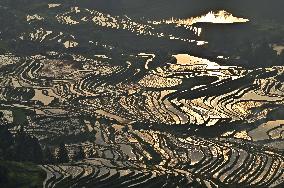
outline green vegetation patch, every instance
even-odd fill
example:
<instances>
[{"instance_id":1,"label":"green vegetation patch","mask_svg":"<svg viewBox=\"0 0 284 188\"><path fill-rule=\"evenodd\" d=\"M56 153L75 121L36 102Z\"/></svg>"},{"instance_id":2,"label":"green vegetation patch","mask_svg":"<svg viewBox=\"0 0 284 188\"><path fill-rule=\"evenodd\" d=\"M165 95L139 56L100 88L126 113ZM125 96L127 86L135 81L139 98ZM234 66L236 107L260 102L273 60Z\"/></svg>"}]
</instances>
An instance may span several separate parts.
<instances>
[{"instance_id":1,"label":"green vegetation patch","mask_svg":"<svg viewBox=\"0 0 284 188\"><path fill-rule=\"evenodd\" d=\"M35 188L42 187L43 182L46 178L46 174L41 168L34 164L30 163L22 163L18 162L4 161L0 160L0 183L1 187L6 188Z\"/></svg>"}]
</instances>

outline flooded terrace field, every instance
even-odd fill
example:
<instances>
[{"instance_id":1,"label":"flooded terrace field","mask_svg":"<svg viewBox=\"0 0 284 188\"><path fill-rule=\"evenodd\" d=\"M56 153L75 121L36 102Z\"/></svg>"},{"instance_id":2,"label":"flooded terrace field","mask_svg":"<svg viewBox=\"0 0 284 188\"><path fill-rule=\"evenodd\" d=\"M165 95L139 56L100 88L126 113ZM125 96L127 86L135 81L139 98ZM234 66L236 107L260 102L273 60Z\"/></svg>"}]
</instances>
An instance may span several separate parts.
<instances>
[{"instance_id":1,"label":"flooded terrace field","mask_svg":"<svg viewBox=\"0 0 284 188\"><path fill-rule=\"evenodd\" d=\"M4 1L0 4L1 14L0 18L4 26L0 31L0 109L2 116L1 122L9 123L9 131L13 134L23 131L39 140L41 147L49 149L56 159L60 154L60 144L64 143L69 162L42 162L40 166L48 175L43 183L43 187L282 187L283 183L283 172L284 158L283 153L284 71L282 47L281 24L267 24L257 22L249 16L223 9L204 10L185 17L170 16L162 18L122 14L110 8L103 9L99 3L97 9L82 3L60 1L37 4L33 2L30 7L17 7ZM259 42L258 37L265 35L271 36L264 41ZM267 27L271 27L279 32L271 32ZM84 153L78 159L78 151Z\"/></svg>"}]
</instances>

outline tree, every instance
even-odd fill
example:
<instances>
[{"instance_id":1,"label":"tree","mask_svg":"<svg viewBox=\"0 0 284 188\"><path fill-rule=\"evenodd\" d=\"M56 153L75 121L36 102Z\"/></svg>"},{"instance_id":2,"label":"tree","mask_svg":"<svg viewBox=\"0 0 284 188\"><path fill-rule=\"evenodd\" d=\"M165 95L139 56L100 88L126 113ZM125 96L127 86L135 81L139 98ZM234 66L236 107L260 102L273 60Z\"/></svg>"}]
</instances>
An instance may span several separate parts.
<instances>
[{"instance_id":1,"label":"tree","mask_svg":"<svg viewBox=\"0 0 284 188\"><path fill-rule=\"evenodd\" d=\"M167 52L163 50L162 50L157 53L156 53L154 58L150 64L147 66L151 69L154 69L158 67L163 66L167 63L177 63L177 62L176 58L172 56Z\"/></svg>"},{"instance_id":2,"label":"tree","mask_svg":"<svg viewBox=\"0 0 284 188\"><path fill-rule=\"evenodd\" d=\"M51 151L49 147L45 147L43 154L44 152L44 162L47 164L54 164L56 162L56 158L55 157Z\"/></svg>"},{"instance_id":3,"label":"tree","mask_svg":"<svg viewBox=\"0 0 284 188\"><path fill-rule=\"evenodd\" d=\"M0 157L6 160L24 161L28 161L33 162L39 164L43 162L43 153L39 142L37 138L25 133L23 124L20 129L14 137L7 128L11 125L5 121L5 118L3 117L3 113L0 113Z\"/></svg>"},{"instance_id":4,"label":"tree","mask_svg":"<svg viewBox=\"0 0 284 188\"><path fill-rule=\"evenodd\" d=\"M1 111L0 113L0 158L7 159L7 158L11 158L11 150L13 146L14 142L14 138L13 136L8 129L9 126L6 119L5 120L4 115Z\"/></svg>"},{"instance_id":5,"label":"tree","mask_svg":"<svg viewBox=\"0 0 284 188\"><path fill-rule=\"evenodd\" d=\"M253 63L257 63L263 66L267 66L276 65L277 63L277 52L273 50L273 48L267 43L269 42L262 42L259 44L257 44L254 50L253 57L255 62Z\"/></svg>"},{"instance_id":6,"label":"tree","mask_svg":"<svg viewBox=\"0 0 284 188\"><path fill-rule=\"evenodd\" d=\"M28 161L33 162L38 164L42 163L43 159L43 155L41 147L37 139L37 138L31 136L25 133L22 127L21 126L21 130L17 132L16 136L15 137L14 159L14 160L19 161Z\"/></svg>"},{"instance_id":7,"label":"tree","mask_svg":"<svg viewBox=\"0 0 284 188\"><path fill-rule=\"evenodd\" d=\"M86 158L84 150L82 146L80 146L78 151L75 153L74 160L81 160L85 158Z\"/></svg>"},{"instance_id":8,"label":"tree","mask_svg":"<svg viewBox=\"0 0 284 188\"><path fill-rule=\"evenodd\" d=\"M50 102L49 106L57 106L61 103L60 102L59 98L55 98Z\"/></svg>"},{"instance_id":9,"label":"tree","mask_svg":"<svg viewBox=\"0 0 284 188\"><path fill-rule=\"evenodd\" d=\"M95 157L95 153L94 149L90 149L88 153L88 158L94 158Z\"/></svg>"},{"instance_id":10,"label":"tree","mask_svg":"<svg viewBox=\"0 0 284 188\"><path fill-rule=\"evenodd\" d=\"M21 126L21 129L16 133L15 138L15 143L14 156L14 160L19 161L29 161L30 157L30 143L31 139L28 136L24 131L23 126Z\"/></svg>"},{"instance_id":11,"label":"tree","mask_svg":"<svg viewBox=\"0 0 284 188\"><path fill-rule=\"evenodd\" d=\"M64 143L62 142L59 147L58 160L59 163L65 163L69 162L68 152L66 148Z\"/></svg>"},{"instance_id":12,"label":"tree","mask_svg":"<svg viewBox=\"0 0 284 188\"><path fill-rule=\"evenodd\" d=\"M12 146L14 142L14 139L7 126L0 124L0 149L3 150L4 153L8 148Z\"/></svg>"},{"instance_id":13,"label":"tree","mask_svg":"<svg viewBox=\"0 0 284 188\"><path fill-rule=\"evenodd\" d=\"M4 113L2 112L0 112L0 119L2 120L4 117Z\"/></svg>"},{"instance_id":14,"label":"tree","mask_svg":"<svg viewBox=\"0 0 284 188\"><path fill-rule=\"evenodd\" d=\"M269 42L265 41L256 41L246 40L243 44L239 49L239 54L243 60L246 60L249 64L247 65L252 66L256 66L269 67L275 65L277 65L278 61L278 57L276 51L275 52L271 46L270 46Z\"/></svg>"},{"instance_id":15,"label":"tree","mask_svg":"<svg viewBox=\"0 0 284 188\"><path fill-rule=\"evenodd\" d=\"M32 152L33 152L32 155L31 161L37 163L37 164L41 164L43 161L43 152L38 140L38 138L37 140L34 136L31 141L32 145L33 143Z\"/></svg>"}]
</instances>

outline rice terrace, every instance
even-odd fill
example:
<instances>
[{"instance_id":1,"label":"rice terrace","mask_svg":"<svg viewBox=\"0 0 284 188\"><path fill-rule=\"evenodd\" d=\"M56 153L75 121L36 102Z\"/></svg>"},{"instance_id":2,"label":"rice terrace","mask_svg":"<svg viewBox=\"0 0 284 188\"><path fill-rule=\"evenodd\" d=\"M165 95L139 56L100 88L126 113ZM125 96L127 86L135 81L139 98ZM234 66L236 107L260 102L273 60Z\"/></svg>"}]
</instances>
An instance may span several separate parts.
<instances>
[{"instance_id":1,"label":"rice terrace","mask_svg":"<svg viewBox=\"0 0 284 188\"><path fill-rule=\"evenodd\" d=\"M137 188L280 188L284 187L284 27L284 0L40 0L0 0L0 188L126 188L130 187Z\"/></svg>"}]
</instances>

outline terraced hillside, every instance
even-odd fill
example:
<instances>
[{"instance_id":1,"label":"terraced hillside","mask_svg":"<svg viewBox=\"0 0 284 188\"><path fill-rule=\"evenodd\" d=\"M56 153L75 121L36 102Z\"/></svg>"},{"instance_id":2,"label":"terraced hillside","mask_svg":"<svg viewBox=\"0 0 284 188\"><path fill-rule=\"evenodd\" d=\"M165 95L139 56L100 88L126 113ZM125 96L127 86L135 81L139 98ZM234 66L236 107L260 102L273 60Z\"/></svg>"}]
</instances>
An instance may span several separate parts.
<instances>
[{"instance_id":1,"label":"terraced hillside","mask_svg":"<svg viewBox=\"0 0 284 188\"><path fill-rule=\"evenodd\" d=\"M241 64L242 57L231 56L225 51L210 51L211 38L205 37L210 28L201 24L212 24L217 27L226 28L251 24L248 18L234 15L226 10L208 11L186 18L154 18L123 15L114 10L108 12L101 8L87 7L85 3L59 1L39 3L32 2L31 6L13 7L7 0L0 3L2 21L6 28L0 28L0 110L7 120L15 124L10 132L17 132L20 123L25 122L24 130L39 139L42 146L54 148L53 153L58 156L58 143L65 142L69 158L73 159L81 148L85 156L81 159L63 163L40 165L47 174L43 187L233 187L282 187L284 179L283 131L284 119L284 66L281 66L281 55L275 55L278 65L253 68ZM276 53L272 46L268 49Z\"/></svg>"}]
</instances>

